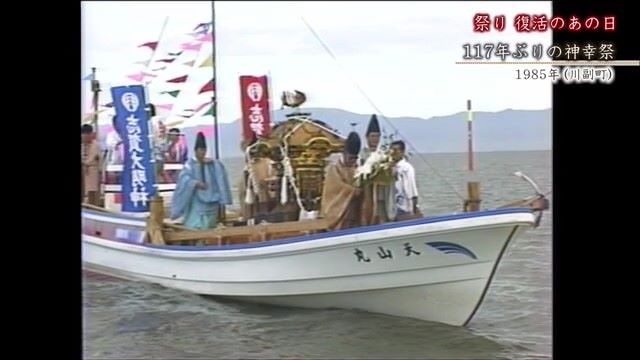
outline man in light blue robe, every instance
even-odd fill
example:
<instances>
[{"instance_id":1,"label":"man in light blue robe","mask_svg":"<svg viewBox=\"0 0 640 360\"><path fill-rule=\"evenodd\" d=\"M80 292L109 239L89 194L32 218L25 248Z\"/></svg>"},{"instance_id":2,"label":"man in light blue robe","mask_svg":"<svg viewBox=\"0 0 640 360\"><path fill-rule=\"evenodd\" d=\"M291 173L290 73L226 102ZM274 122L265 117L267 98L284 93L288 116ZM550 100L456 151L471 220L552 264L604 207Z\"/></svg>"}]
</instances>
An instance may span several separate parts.
<instances>
[{"instance_id":1,"label":"man in light blue robe","mask_svg":"<svg viewBox=\"0 0 640 360\"><path fill-rule=\"evenodd\" d=\"M218 211L222 205L228 205L232 203L232 198L226 171L223 164L219 161L206 158L206 143L203 133L198 133L195 146L195 158L188 159L179 175L173 195L171 205L171 218L175 220L181 216L185 217L183 223L185 227L196 229L209 229L217 227Z\"/></svg>"}]
</instances>

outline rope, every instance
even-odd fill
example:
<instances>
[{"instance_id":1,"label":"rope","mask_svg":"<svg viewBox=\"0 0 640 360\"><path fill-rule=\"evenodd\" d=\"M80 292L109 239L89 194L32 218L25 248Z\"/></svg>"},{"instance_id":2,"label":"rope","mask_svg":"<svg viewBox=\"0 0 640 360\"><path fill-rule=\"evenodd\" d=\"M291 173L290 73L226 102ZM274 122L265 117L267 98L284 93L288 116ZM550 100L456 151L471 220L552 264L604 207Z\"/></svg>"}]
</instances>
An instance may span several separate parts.
<instances>
[{"instance_id":1,"label":"rope","mask_svg":"<svg viewBox=\"0 0 640 360\"><path fill-rule=\"evenodd\" d=\"M288 154L288 138L300 127L306 122L312 122L306 119L300 119L303 121L297 125L283 137L283 144L285 145L280 147L284 157L282 161L284 167L284 171L283 178L287 178L288 182L292 185L296 197L296 201L301 210L308 211L304 207L300 198L300 192L298 187L294 176L293 171ZM286 192L287 190L286 186L280 190Z\"/></svg>"},{"instance_id":2,"label":"rope","mask_svg":"<svg viewBox=\"0 0 640 360\"><path fill-rule=\"evenodd\" d=\"M243 171L247 171L248 175L247 180L245 183L245 197L243 200L245 204L252 205L254 202L255 192L259 191L257 183L251 162L250 151L257 143L249 146L245 149L245 166Z\"/></svg>"},{"instance_id":3,"label":"rope","mask_svg":"<svg viewBox=\"0 0 640 360\"><path fill-rule=\"evenodd\" d=\"M409 147L431 170L434 174L442 180L445 184L449 186L452 190L461 200L466 199L457 190L455 186L452 184L431 165L430 162L419 153L414 145L405 137L398 130L376 105L350 74L345 69L334 54L305 19L301 17L303 22L325 50L336 62L342 69L347 76L353 83L361 94L378 114L386 121L395 132L397 134L402 138Z\"/></svg>"}]
</instances>

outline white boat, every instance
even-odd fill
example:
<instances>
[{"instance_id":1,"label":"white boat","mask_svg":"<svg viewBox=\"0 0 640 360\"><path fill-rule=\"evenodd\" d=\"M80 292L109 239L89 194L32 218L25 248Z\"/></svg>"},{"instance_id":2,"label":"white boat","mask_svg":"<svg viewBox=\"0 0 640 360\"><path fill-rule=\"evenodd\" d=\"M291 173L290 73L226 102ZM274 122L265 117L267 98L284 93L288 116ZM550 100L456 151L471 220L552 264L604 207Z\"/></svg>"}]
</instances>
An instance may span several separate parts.
<instances>
[{"instance_id":1,"label":"white boat","mask_svg":"<svg viewBox=\"0 0 640 360\"><path fill-rule=\"evenodd\" d=\"M536 217L530 208L496 209L425 218L295 237L240 244L196 246L174 245L155 245L144 242L146 222L140 218L85 208L83 212L82 258L86 269L120 278L143 281L190 292L271 304L311 308L346 308L439 322L460 326L468 323L481 303L508 244L535 224Z\"/></svg>"},{"instance_id":2,"label":"white boat","mask_svg":"<svg viewBox=\"0 0 640 360\"><path fill-rule=\"evenodd\" d=\"M234 218L230 212L220 212L223 228L195 231L167 222L163 215L163 195L169 199L176 184L156 184L159 196L151 200L150 213L121 213L116 194L121 191L120 185L110 181L104 186L105 208L82 205L82 257L84 269L120 278L147 282L194 293L270 304L311 308L346 308L439 322L460 326L468 323L481 303L507 246L527 229L537 226L541 212L549 206L537 187L535 196L510 204L515 207L479 211L478 183L469 183L469 198L464 207L468 212L390 222L383 224L331 231L325 219L317 218L328 156L343 152L345 139L324 122L311 119L310 114L296 113L271 129L271 133L246 148L247 158L267 158L280 166L276 176L262 179L269 184L269 201L279 204L267 210L261 209ZM165 164L165 170L179 170L183 166ZM107 170L117 173L122 166L114 166ZM147 152L152 151L149 143L143 142ZM532 180L520 174L526 180L535 185Z\"/></svg>"}]
</instances>

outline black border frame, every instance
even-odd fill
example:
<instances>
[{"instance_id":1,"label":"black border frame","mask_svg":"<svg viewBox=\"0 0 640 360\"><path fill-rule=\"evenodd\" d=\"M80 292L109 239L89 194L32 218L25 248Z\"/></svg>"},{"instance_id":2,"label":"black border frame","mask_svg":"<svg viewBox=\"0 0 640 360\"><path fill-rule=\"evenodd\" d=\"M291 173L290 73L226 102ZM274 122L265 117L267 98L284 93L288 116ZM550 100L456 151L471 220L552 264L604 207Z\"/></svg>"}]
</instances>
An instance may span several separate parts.
<instances>
[{"instance_id":1,"label":"black border frame","mask_svg":"<svg viewBox=\"0 0 640 360\"><path fill-rule=\"evenodd\" d=\"M21 272L14 295L24 308L12 314L17 321L17 328L7 329L24 335L22 352L40 351L49 358L52 353L65 354L64 358L82 358L82 288L79 204L77 200L80 181L79 175L77 138L81 91L77 82L83 76L80 72L81 32L74 18L79 10L73 2L42 3L37 13L28 8L30 29L26 21L12 32L12 37L22 32L22 39L11 45L14 51L21 53L17 69L8 71L8 76L16 76L14 83L23 95L7 96L9 110L19 112L9 117L20 121L9 136L19 150L15 169L33 168L28 178L15 179L8 186L7 210L26 217L22 226L15 219L15 233L21 236L12 240L7 236L11 254L30 254L12 257L12 273ZM633 122L638 118L635 108L640 80L640 69L636 67L617 67L614 84L565 85L560 82L553 86L553 174L554 196L553 260L554 358L572 357L582 350L594 355L595 344L607 345L607 357L611 357L621 340L608 319L627 319L621 305L625 297L633 298L630 282L621 286L610 280L628 273L635 262L632 251L618 251L636 236L623 236L610 232L618 224L634 224L633 212L620 211L623 203L633 204L634 179L632 175L635 159L633 146L637 141ZM616 43L618 60L639 60L640 56L635 27L636 20L630 3L553 1L553 14L567 16L616 15L618 28L614 33L592 32L557 32L553 34L554 43L610 40ZM580 336L578 343L569 344L567 339ZM595 323L604 317L604 323Z\"/></svg>"}]
</instances>

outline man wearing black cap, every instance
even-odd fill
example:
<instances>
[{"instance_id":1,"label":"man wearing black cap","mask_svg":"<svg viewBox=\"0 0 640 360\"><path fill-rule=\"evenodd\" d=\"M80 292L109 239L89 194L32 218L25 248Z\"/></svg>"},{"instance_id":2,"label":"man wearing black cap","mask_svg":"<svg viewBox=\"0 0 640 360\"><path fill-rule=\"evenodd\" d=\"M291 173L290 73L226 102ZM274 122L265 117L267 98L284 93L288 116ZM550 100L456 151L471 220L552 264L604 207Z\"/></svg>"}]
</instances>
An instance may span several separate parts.
<instances>
[{"instance_id":1,"label":"man wearing black cap","mask_svg":"<svg viewBox=\"0 0 640 360\"><path fill-rule=\"evenodd\" d=\"M328 222L330 229L334 230L360 226L361 193L361 189L353 185L355 171L357 166L358 155L361 145L360 139L357 133L351 132L348 136L342 156L338 161L328 166L324 182L323 192L321 200L321 214Z\"/></svg>"},{"instance_id":2,"label":"man wearing black cap","mask_svg":"<svg viewBox=\"0 0 640 360\"><path fill-rule=\"evenodd\" d=\"M377 117L374 113L370 119L370 121L366 131L365 138L366 136L367 146L363 148L361 152L359 157L360 165L363 165L367 158L374 152L378 149L380 143L381 131Z\"/></svg>"},{"instance_id":3,"label":"man wearing black cap","mask_svg":"<svg viewBox=\"0 0 640 360\"><path fill-rule=\"evenodd\" d=\"M395 218L394 196L392 185L373 180L373 183L366 183L363 188L362 226L370 225L388 222ZM374 113L371 118L366 132L367 146L360 152L360 165L364 164L369 156L378 150L380 143L381 131L377 117Z\"/></svg>"},{"instance_id":4,"label":"man wearing black cap","mask_svg":"<svg viewBox=\"0 0 640 360\"><path fill-rule=\"evenodd\" d=\"M195 157L187 161L178 178L171 202L171 218L175 220L183 215L183 225L193 229L210 229L217 227L218 212L220 205L227 205L232 203L231 193L226 171L222 163L205 157L207 150L204 134L200 132L197 135L195 147Z\"/></svg>"}]
</instances>

